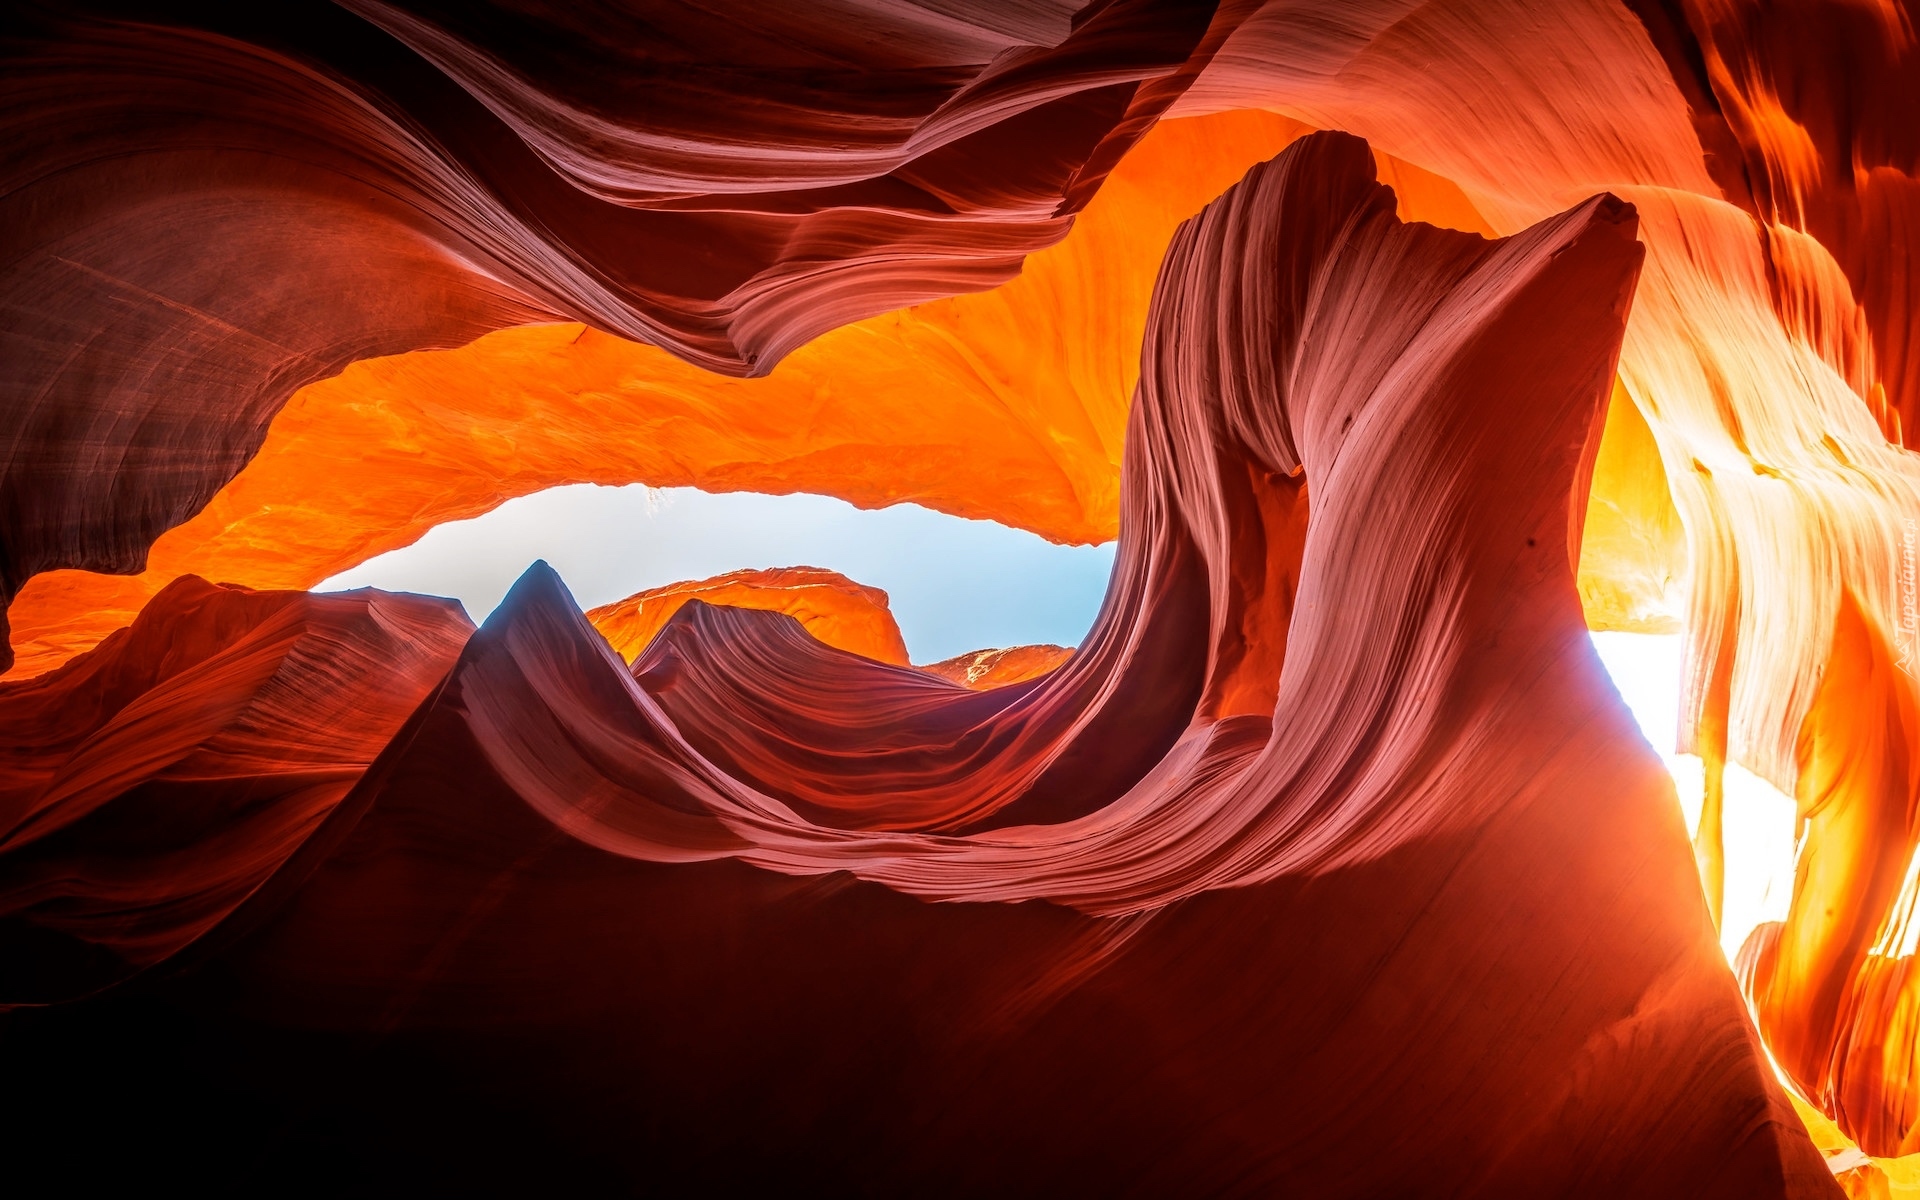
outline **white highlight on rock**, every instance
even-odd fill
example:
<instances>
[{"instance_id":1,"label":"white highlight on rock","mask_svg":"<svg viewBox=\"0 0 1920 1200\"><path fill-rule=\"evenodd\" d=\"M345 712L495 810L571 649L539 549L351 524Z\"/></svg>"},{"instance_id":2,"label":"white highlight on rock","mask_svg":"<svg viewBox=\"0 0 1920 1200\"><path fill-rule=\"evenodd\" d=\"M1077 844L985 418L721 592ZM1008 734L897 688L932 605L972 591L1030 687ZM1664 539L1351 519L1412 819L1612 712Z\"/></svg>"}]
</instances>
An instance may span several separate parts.
<instances>
[{"instance_id":1,"label":"white highlight on rock","mask_svg":"<svg viewBox=\"0 0 1920 1200\"><path fill-rule=\"evenodd\" d=\"M1745 769L1730 764L1725 775L1725 899L1721 943L1730 963L1747 937L1759 923L1785 919L1791 897L1797 836L1794 800ZM1690 835L1697 831L1704 790L1704 767L1698 756L1674 753L1678 723L1678 695L1684 636L1609 632L1591 634L1597 653L1653 750L1661 756L1673 777Z\"/></svg>"}]
</instances>

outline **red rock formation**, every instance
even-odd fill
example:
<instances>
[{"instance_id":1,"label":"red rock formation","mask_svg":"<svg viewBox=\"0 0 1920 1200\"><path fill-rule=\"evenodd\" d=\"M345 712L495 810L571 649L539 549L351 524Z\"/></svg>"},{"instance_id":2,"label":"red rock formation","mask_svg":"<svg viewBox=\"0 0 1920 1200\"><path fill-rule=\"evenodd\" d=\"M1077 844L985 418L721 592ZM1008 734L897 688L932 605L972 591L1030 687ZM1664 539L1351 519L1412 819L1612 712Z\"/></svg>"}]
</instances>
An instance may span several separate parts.
<instances>
[{"instance_id":1,"label":"red rock formation","mask_svg":"<svg viewBox=\"0 0 1920 1200\"><path fill-rule=\"evenodd\" d=\"M1800 797L1808 826L1793 912L1742 955L1749 996L1790 1080L1873 1152L1914 1146L1911 955L1916 609L1913 560L1920 319L1910 247L1920 205L1920 42L1910 1L1770 4L1499 0L1045 6L1019 4L649 5L644 12L357 2L244 11L150 3L12 10L0 55L0 599L17 593L25 672L47 671L131 620L186 574L298 588L435 524L551 483L583 479L833 491L865 504L920 497L1075 540L1125 528L1131 543L1096 638L1051 675L977 695L824 650L783 620L691 605L628 676L554 633L570 667L521 663L542 688L587 688L599 713L632 701L661 778L559 794L548 814L588 840L627 795L682 797L647 854L681 834L780 870L868 873L851 894L1045 898L1096 910L1117 879L1181 914L1255 861L1317 921L1327 898L1300 874L1412 855L1525 814L1516 765L1592 807L1587 864L1604 880L1667 834L1566 762L1602 743L1530 741L1589 719L1574 699L1525 692L1529 721L1508 730L1475 663L1544 670L1529 588L1484 600L1487 541L1543 495L1557 455L1506 465L1527 415L1501 408L1528 367L1481 366L1484 407L1459 402L1457 430L1499 430L1384 466L1401 426L1365 414L1455 410L1414 374L1498 324L1518 362L1540 331L1459 289L1560 278L1525 247L1619 222L1583 204L1605 190L1633 203L1647 255L1597 456L1577 587L1593 625L1689 630L1682 743L1706 759L1711 814L1725 764L1740 762ZM1340 250L1236 215L1275 173L1182 234L1150 331L1141 404L1127 410L1146 279L1171 221L1309 126L1367 135L1406 215L1518 240L1498 244L1372 232L1377 199ZM325 804L302 790L295 817L151 935L91 917L11 958L109 980L197 936L268 871L292 904L301 870L347 869L316 847L297 872L272 868ZM17 702L23 802L60 753L114 781L139 757L85 714L125 639ZM1719 1009L1674 913L1640 916L1689 981L1650 1000L1628 949L1601 995L1639 994L1652 1035ZM532 797L598 733L509 722L442 766L525 759L499 796ZM378 703L355 697L386 641L343 650L339 694L312 683L280 729L406 708L450 632ZM76 855L20 876L35 914L109 902L59 895L108 844L62 828ZM1320 427L1335 376L1375 388L1351 438ZM1605 895L1508 891L1544 931ZM1194 154L1156 157L1147 130L1164 111L1190 114ZM1663 1059L1586 1007L1556 1026ZM1407 764L1479 773L1475 789L1393 783ZM1075 248L1066 230L1111 174L1116 204ZM318 756L350 776L379 739L363 729ZM154 680L156 697L218 685L208 664ZM1413 597L1380 546L1416 564L1449 550ZM745 831L681 792L710 774ZM1721 851L1711 817L1698 835L1712 906ZM1175 857L1194 872L1193 895L1148 886ZM266 425L300 385L339 374L273 428ZM1004 282L1033 251L1032 273L969 304L940 298ZM1397 977L1329 973L1363 1000ZM1449 946L1485 914L1442 906ZM191 860L225 810L179 835ZM142 783L99 811L147 813ZM1434 614L1367 641L1387 612ZM1216 807L1148 803L1190 785ZM1071 837L998 846L1023 824ZM1536 395L1604 387L1553 374ZM1355 321L1338 339L1306 316ZM1079 1013L1092 1045L1115 1028ZM1250 730L1280 712L1272 747Z\"/></svg>"},{"instance_id":2,"label":"red rock formation","mask_svg":"<svg viewBox=\"0 0 1920 1200\"><path fill-rule=\"evenodd\" d=\"M881 662L906 666L907 651L889 607L886 592L858 584L835 572L813 567L792 567L769 570L742 570L706 580L678 583L651 589L587 612L587 619L622 657L631 663L687 601L698 600L706 604L783 613L796 619L808 634L824 644Z\"/></svg>"},{"instance_id":3,"label":"red rock formation","mask_svg":"<svg viewBox=\"0 0 1920 1200\"><path fill-rule=\"evenodd\" d=\"M961 516L994 519L1063 542L1111 541L1117 529L1121 444L1155 270L1176 225L1305 128L1267 113L1233 113L1159 125L1122 164L1061 243L1030 256L1020 277L999 288L871 318L821 336L764 378L732 379L686 364L661 349L571 325L516 326L453 351L417 352L353 364L339 376L304 387L277 416L259 455L194 518L159 537L140 576L51 571L29 582L9 610L18 675L44 672L128 622L150 596L183 572L269 589L309 587L376 554L408 544L437 523L479 515L505 499L559 484L583 482L831 494L866 508L911 501Z\"/></svg>"},{"instance_id":4,"label":"red rock formation","mask_svg":"<svg viewBox=\"0 0 1920 1200\"><path fill-rule=\"evenodd\" d=\"M790 349L829 328L922 299L988 287L1013 275L1023 255L1057 241L1115 162L1191 80L1226 27L1211 29L1212 7L1115 0L1081 11L993 5L968 17L878 0L834 10L747 3L724 17L695 4L603 21L501 5L339 7L318 3L136 15L71 6L23 12L8 37L1 95L0 288L9 316L0 350L8 417L0 427L0 599L52 567L137 572L154 537L196 513L260 446L269 420L296 388L366 356L455 344L528 319L574 319L662 346L726 374L765 372Z\"/></svg>"},{"instance_id":5,"label":"red rock formation","mask_svg":"<svg viewBox=\"0 0 1920 1200\"><path fill-rule=\"evenodd\" d=\"M1816 707L1826 674L1857 670L1835 661L1836 646L1882 644L1896 665L1920 642L1906 536L1920 504L1920 462L1899 447L1911 427L1916 294L1910 247L1920 173L1920 50L1912 4L1496 3L1353 4L1328 25L1309 7L1272 4L1241 24L1182 103L1192 112L1251 104L1367 136L1379 148L1455 182L1497 231L1509 232L1602 187L1635 202L1649 255L1622 352L1621 383L1651 432L1685 544L1676 555L1658 502L1618 508L1648 538L1607 536L1613 564L1589 572L1590 616L1612 627L1683 624L1690 644L1679 745L1706 761L1708 797L1700 844L1705 876L1718 904L1720 774L1738 762L1790 793L1813 796L1835 787L1832 762L1847 761L1850 819L1812 824L1802 861L1848 864L1796 898L1789 939L1822 949L1781 963L1796 983L1753 977L1764 1024L1796 1029L1799 1087L1877 1153L1894 1152L1909 1126L1902 1010L1914 1000L1888 983L1868 945L1896 951L1911 921L1910 889L1882 887L1883 858L1908 859L1913 830L1878 848L1860 840L1864 813L1902 810L1911 744L1885 732L1916 686L1908 671L1838 721ZM1842 893L1857 929L1829 941L1827 904ZM1790 1007L1831 988L1854 998L1799 1013ZM1687 583L1662 603L1674 561L1685 561ZM1850 1029L1858 1048L1818 1040ZM1832 1023L1859 1004L1883 1011ZM1851 607L1865 632L1842 636Z\"/></svg>"},{"instance_id":6,"label":"red rock formation","mask_svg":"<svg viewBox=\"0 0 1920 1200\"><path fill-rule=\"evenodd\" d=\"M448 670L471 628L453 602L364 591L330 596L252 592L187 577L158 596L133 625L59 671L22 683L0 685L0 938L6 942L5 1003L44 1002L90 992L171 957L225 919L309 837Z\"/></svg>"},{"instance_id":7,"label":"red rock formation","mask_svg":"<svg viewBox=\"0 0 1920 1200\"><path fill-rule=\"evenodd\" d=\"M1920 412L1920 320L1912 240L1920 220L1920 79L1920 47L1911 3L1828 5L1802 2L1785 5L1689 5L1667 30L1651 15L1649 26L1667 33L1663 47L1689 61L1674 73L1712 95L1696 107L1704 141L1715 148L1716 180L1729 195L1771 224L1811 236L1841 270L1858 308L1833 326L1821 329L1787 272L1775 279L1772 298L1782 318L1846 366L1877 409L1893 440L1910 439ZM1805 253L1777 234L1773 252L1789 260Z\"/></svg>"},{"instance_id":8,"label":"red rock formation","mask_svg":"<svg viewBox=\"0 0 1920 1200\"><path fill-rule=\"evenodd\" d=\"M1638 743L1588 644L1574 578L1591 463L1640 254L1630 207L1601 196L1502 242L1400 222L1361 142L1319 134L1258 169L1175 236L1155 297L1126 447L1120 558L1106 606L1082 650L1045 678L979 693L822 646L785 615L686 603L629 670L541 566L519 584L378 764L168 993L175 1003L269 1033L262 1052L302 1081L327 1080L335 1047L367 1045L350 1076L378 1125L478 1086L503 1098L515 1137L634 1186L840 1185L882 1191L1393 1192L1726 1196L1832 1194L1834 1185L1775 1083L1716 946L1667 776ZM414 1155L489 1153L472 1135L411 1147Z\"/></svg>"}]
</instances>

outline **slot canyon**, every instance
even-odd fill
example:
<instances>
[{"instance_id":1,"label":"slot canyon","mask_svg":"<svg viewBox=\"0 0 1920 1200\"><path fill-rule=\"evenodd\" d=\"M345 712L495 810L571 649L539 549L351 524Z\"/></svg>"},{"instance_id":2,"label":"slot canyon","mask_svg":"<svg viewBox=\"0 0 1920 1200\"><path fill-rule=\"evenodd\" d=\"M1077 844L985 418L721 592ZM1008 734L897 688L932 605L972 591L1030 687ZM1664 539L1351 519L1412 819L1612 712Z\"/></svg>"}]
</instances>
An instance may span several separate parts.
<instances>
[{"instance_id":1,"label":"slot canyon","mask_svg":"<svg viewBox=\"0 0 1920 1200\"><path fill-rule=\"evenodd\" d=\"M252 7L169 0L7 1L0 43L0 1074L13 1195L157 1185L288 1195L580 1195L1920 1197L1920 5L1904 0L302 0ZM911 506L1063 547L1113 547L1085 633L923 654L896 589L794 552L604 594L538 560L487 610L435 589L334 583L461 521L578 484ZM1601 653L1651 639L1674 648L1644 735Z\"/></svg>"}]
</instances>

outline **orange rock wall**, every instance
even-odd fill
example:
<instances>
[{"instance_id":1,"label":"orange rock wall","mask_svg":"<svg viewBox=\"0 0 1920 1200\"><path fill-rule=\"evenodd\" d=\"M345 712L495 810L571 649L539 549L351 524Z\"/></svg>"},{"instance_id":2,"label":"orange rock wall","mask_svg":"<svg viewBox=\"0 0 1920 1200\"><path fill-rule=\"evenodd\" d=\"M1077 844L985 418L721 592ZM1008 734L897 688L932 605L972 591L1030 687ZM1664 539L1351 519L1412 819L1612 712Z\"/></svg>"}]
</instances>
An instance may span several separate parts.
<instances>
[{"instance_id":1,"label":"orange rock wall","mask_svg":"<svg viewBox=\"0 0 1920 1200\"><path fill-rule=\"evenodd\" d=\"M924 666L923 670L973 689L988 689L1031 680L1057 669L1071 657L1073 649L1054 645L1031 645L971 652Z\"/></svg>"},{"instance_id":2,"label":"orange rock wall","mask_svg":"<svg viewBox=\"0 0 1920 1200\"><path fill-rule=\"evenodd\" d=\"M678 583L646 591L588 611L587 619L625 660L632 662L687 601L696 599L708 604L778 612L795 618L810 635L824 644L885 663L906 665L909 657L883 590L860 585L834 572L806 566L771 570L742 570L706 580Z\"/></svg>"}]
</instances>

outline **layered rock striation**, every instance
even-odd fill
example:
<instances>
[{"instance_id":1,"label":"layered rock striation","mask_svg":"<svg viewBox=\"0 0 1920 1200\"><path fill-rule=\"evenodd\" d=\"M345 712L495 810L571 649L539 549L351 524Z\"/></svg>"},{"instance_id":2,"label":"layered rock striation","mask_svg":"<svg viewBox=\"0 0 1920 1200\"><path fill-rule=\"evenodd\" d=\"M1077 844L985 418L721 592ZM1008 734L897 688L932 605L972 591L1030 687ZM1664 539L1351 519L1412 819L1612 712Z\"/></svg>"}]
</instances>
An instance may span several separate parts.
<instances>
[{"instance_id":1,"label":"layered rock striation","mask_svg":"<svg viewBox=\"0 0 1920 1200\"><path fill-rule=\"evenodd\" d=\"M1080 651L1043 678L980 692L822 645L785 614L686 602L630 666L594 629L549 570L530 570L347 794L162 989L171 1002L257 1031L256 1051L314 1078L315 1047L359 1046L358 1078L381 1096L433 1097L485 1079L531 1115L515 1134L634 1185L786 1179L883 1191L1391 1191L1752 1196L1832 1194L1834 1182L1786 1103L1718 949L1669 779L1634 734L1589 645L1574 576L1587 487L1642 251L1631 206L1602 195L1502 241L1400 221L1363 142L1321 133L1257 168L1176 234L1155 290L1123 468L1121 553L1101 616Z\"/></svg>"},{"instance_id":2,"label":"layered rock striation","mask_svg":"<svg viewBox=\"0 0 1920 1200\"><path fill-rule=\"evenodd\" d=\"M1915 1150L1916 536L1920 46L1912 3L1405 2L664 4L591 8L298 2L255 12L160 2L13 7L0 49L0 583L20 664L0 691L11 813L0 856L15 1004L110 991L187 958L277 997L300 967L318 998L352 976L412 1054L467 1018L426 1002L465 941L543 875L461 837L552 826L574 875L718 914L708 933L780 913L792 878L842 881L846 920L951 922L951 1016L1005 999L978 944L1022 945L1019 921L1054 921L1066 994L1094 997L1140 944L1169 955L1071 1027L998 1045L1063 1067L957 1095L1031 1095L1061 1164L1095 1119L1040 1085L1056 1076L1142 1118L1139 1179L1208 1161L1197 1184L1328 1183L1310 1164L1341 1152L1360 1191L1425 1154L1439 1186L1494 1187L1535 1168L1524 1129L1551 1130L1569 1190L1643 1189L1595 1146L1634 1143L1675 1190L1703 1160L1660 1149L1717 1143L1726 1177L1762 1192L1799 1185L1805 1146L1773 1125L1780 1099L1694 943L1695 897L1668 877L1670 829L1577 628L1684 629L1690 642L1677 744L1706 761L1697 853L1710 916L1719 913L1725 766L1739 762L1797 797L1804 833L1791 911L1740 955L1746 998L1785 1078L1872 1154ZM1052 668L978 693L908 668L878 641L839 654L781 615L686 603L621 661L538 576L448 672L465 624L426 600L290 594L430 528L548 485L584 481L829 492L868 506L913 499L1070 541L1126 540L1107 605L1087 644ZM1230 908L1259 928L1323 927L1351 951L1278 937L1267 994L1304 975L1346 1006L1252 1034L1253 993L1221 990L1130 1067L1192 1115L1160 1111L1089 1064L1152 1025L1123 1026L1124 995L1172 999L1177 924L1199 981L1255 954L1198 914ZM1353 1133L1388 1101L1301 1063L1378 1061L1353 1019L1407 1032L1404 1117L1459 1085L1438 1067L1484 1027L1431 972L1511 999L1512 1057L1482 1071L1504 1142ZM503 1022L554 998L498 990L543 921L529 919L459 991ZM1240 1034L1256 1062L1300 1080L1298 1100L1233 1092L1224 1046ZM493 872L427 952L431 872ZM1317 137L1178 226L1254 165L1315 128L1366 136L1379 192L1355 144ZM348 861L393 868L362 909L325 882ZM922 1060L903 1024L882 1059L946 1079L973 1051ZM221 958L292 911L314 915L265 959ZM846 1073L834 1108L893 1138L906 1110L859 1109ZM985 1137L986 1115L957 1101L951 1126L920 1146ZM794 937L845 978L869 979L824 932ZM784 995L828 1029L834 1007L800 975ZM923 993L862 991L874 1029ZM686 994L684 1008L737 1024L766 1014ZM1510 1108L1522 1084L1559 1100L1531 1125ZM501 806L461 833L452 806L478 796ZM777 1076L747 1049L715 1078ZM1668 1102L1681 1082L1715 1101L1685 1117ZM1507 874L1512 855L1552 864L1550 882ZM1275 1126L1312 1132L1256 1164ZM1191 1075L1153 1075L1181 1047L1197 1047ZM873 1178L919 1183L905 1150ZM1399 921L1392 962L1364 958Z\"/></svg>"}]
</instances>

